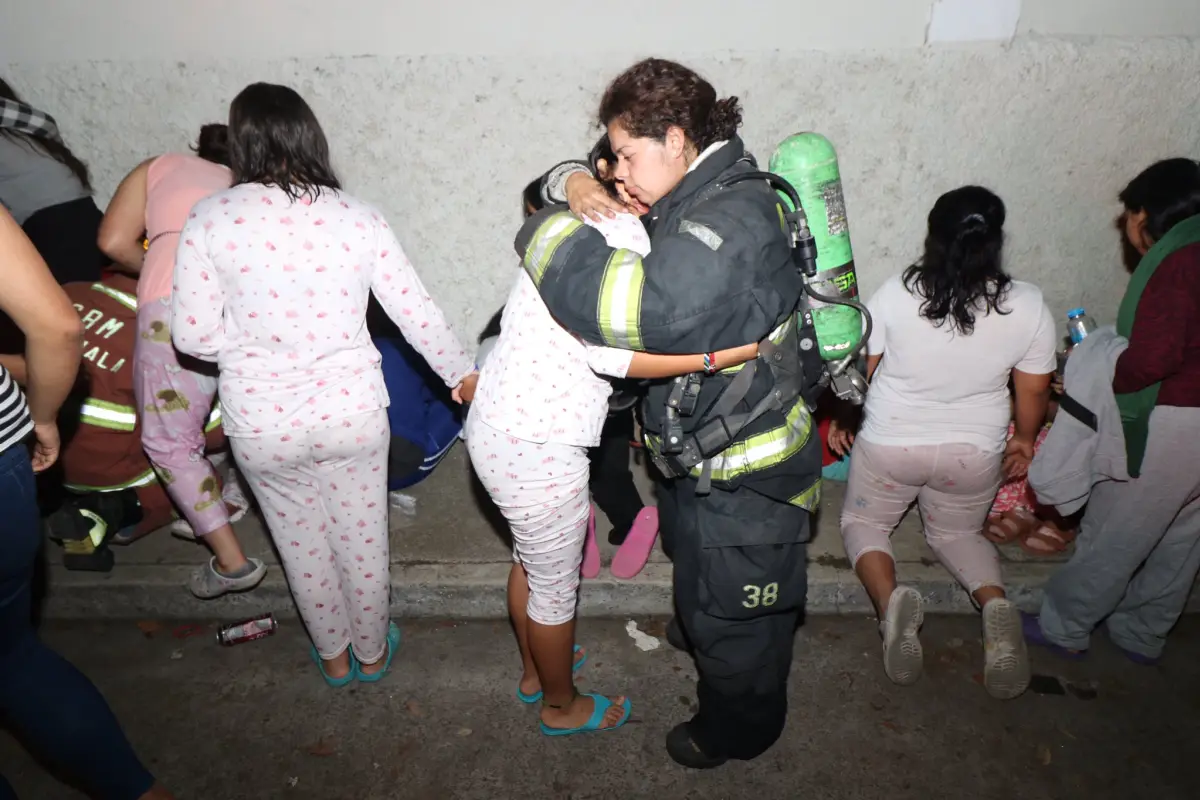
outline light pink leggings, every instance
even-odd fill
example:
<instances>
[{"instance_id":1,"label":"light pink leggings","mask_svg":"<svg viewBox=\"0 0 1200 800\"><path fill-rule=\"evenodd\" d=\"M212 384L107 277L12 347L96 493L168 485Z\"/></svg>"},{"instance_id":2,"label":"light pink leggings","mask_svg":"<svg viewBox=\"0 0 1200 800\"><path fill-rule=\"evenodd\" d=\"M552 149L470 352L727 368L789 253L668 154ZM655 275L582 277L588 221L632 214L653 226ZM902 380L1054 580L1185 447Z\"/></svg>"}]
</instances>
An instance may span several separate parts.
<instances>
[{"instance_id":1,"label":"light pink leggings","mask_svg":"<svg viewBox=\"0 0 1200 800\"><path fill-rule=\"evenodd\" d=\"M940 561L970 593L986 586L1003 587L996 548L982 536L981 530L1000 483L1002 453L985 453L974 445L958 443L905 447L880 445L859 438L854 444L845 502L841 517L841 529L847 555L854 565L865 552L883 552L894 558L889 538L914 500L918 501L927 542Z\"/></svg>"},{"instance_id":2,"label":"light pink leggings","mask_svg":"<svg viewBox=\"0 0 1200 800\"><path fill-rule=\"evenodd\" d=\"M390 436L386 410L378 410L331 422L330 427L269 434L254 438L229 438L235 459L261 507L305 627L322 659L335 658L352 644L355 655L364 663L375 663L385 652L389 613L389 547L387 509L386 466Z\"/></svg>"}]
</instances>

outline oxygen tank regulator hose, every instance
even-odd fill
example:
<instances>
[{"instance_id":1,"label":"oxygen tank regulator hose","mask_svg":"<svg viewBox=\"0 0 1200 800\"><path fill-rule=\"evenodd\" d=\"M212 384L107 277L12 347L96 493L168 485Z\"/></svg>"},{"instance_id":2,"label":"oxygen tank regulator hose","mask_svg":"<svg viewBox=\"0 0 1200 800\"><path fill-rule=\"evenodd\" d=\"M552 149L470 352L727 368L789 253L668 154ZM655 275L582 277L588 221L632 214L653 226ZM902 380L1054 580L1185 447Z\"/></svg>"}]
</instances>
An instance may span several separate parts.
<instances>
[{"instance_id":1,"label":"oxygen tank regulator hose","mask_svg":"<svg viewBox=\"0 0 1200 800\"><path fill-rule=\"evenodd\" d=\"M851 307L859 313L865 324L865 329L856 346L845 356L837 361L839 365L849 366L866 347L873 329L873 321L870 314L864 305L854 300L822 294L813 289L808 279L816 273L815 263L816 249L798 193L792 185L780 176L773 173L761 171L754 171L737 175L724 182L725 187L748 180L764 180L774 188L787 196L793 207L799 211L801 227L798 233L801 242L807 241L807 246L799 249L803 249L811 253L811 263L806 264L803 271L805 293L810 297L822 303Z\"/></svg>"}]
</instances>

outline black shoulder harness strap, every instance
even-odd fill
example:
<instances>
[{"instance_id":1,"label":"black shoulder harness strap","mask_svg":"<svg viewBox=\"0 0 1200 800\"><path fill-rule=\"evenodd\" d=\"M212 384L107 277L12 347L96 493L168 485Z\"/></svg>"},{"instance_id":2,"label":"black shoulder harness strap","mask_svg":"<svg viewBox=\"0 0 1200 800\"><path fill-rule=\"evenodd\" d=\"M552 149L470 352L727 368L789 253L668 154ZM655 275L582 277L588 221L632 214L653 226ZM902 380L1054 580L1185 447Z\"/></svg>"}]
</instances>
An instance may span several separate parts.
<instances>
[{"instance_id":1,"label":"black shoulder harness strap","mask_svg":"<svg viewBox=\"0 0 1200 800\"><path fill-rule=\"evenodd\" d=\"M1059 403L1060 409L1076 419L1094 432L1098 432L1098 422L1096 414L1082 405L1079 401L1065 393L1060 396Z\"/></svg>"}]
</instances>

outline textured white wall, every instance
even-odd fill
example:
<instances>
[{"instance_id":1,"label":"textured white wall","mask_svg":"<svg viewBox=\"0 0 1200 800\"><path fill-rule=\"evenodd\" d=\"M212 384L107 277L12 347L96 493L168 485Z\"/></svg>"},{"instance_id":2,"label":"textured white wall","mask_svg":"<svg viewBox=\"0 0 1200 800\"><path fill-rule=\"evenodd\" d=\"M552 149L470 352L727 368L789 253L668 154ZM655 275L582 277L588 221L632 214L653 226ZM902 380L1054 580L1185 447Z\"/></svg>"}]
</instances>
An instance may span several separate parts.
<instances>
[{"instance_id":1,"label":"textured white wall","mask_svg":"<svg viewBox=\"0 0 1200 800\"><path fill-rule=\"evenodd\" d=\"M740 95L748 112L743 135L763 162L780 139L797 130L818 129L839 145L860 281L868 292L919 253L927 211L940 192L971 181L997 190L1008 203L1010 270L1043 286L1057 314L1082 302L1102 320L1111 318L1124 283L1112 224L1118 189L1150 160L1173 155L1200 156L1200 2L1152 0L1135 12L1118 0L1025 0L1015 40L1000 45L925 47L933 0L743 1L735 14L723 0L698 0L596 8L575 0L496 2L349 2L332 15L333 4L311 0L217 0L168 6L147 0L43 0L39 3L0 0L0 70L18 89L58 118L72 147L91 164L102 201L128 169L148 155L185 146L201 123L223 118L228 101L246 82L265 80L291 84L310 100L324 123L347 188L384 208L435 296L464 335L472 337L502 302L514 273L511 239L519 222L519 190L553 161L583 154L597 132L590 119L603 85L635 57L652 53L682 58L708 76L722 94ZM1180 38L1109 38L1114 34L1178 34ZM612 36L588 27L602 15Z\"/></svg>"}]
</instances>

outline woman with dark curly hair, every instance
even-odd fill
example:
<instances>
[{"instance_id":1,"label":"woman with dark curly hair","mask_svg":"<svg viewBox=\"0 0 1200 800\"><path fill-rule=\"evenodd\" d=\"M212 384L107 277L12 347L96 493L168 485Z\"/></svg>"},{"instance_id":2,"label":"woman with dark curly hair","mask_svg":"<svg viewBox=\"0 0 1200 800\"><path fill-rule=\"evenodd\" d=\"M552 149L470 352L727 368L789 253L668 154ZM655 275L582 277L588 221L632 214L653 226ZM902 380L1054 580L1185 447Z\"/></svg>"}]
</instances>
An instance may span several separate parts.
<instances>
[{"instance_id":1,"label":"woman with dark curly hair","mask_svg":"<svg viewBox=\"0 0 1200 800\"><path fill-rule=\"evenodd\" d=\"M794 263L779 198L766 182L751 176L755 166L737 133L742 113L737 97L720 98L709 81L679 63L651 57L632 66L608 85L599 106L598 121L606 130L615 159L611 175L628 201L615 201L593 177L552 170L546 194L565 188L571 210L595 219L615 208L643 212L652 247L646 256L609 245L602 234L559 206L532 215L518 238L517 248L548 309L560 324L589 343L655 354L705 353L700 370L681 378L651 381L644 404L646 445L664 478L658 487L660 534L673 559L676 612L669 639L693 653L699 674L697 714L668 733L666 747L673 760L693 768L714 768L729 759L753 760L776 742L785 724L794 632L806 595L806 552L812 510L819 499L820 455L806 403L774 371L778 363L797 365L799 350L795 313L804 286ZM543 678L544 702L552 708L576 703L567 668L560 668L553 681ZM759 342L758 359L723 369L718 351ZM572 641L563 631L557 644L564 666Z\"/></svg>"},{"instance_id":2,"label":"woman with dark curly hair","mask_svg":"<svg viewBox=\"0 0 1200 800\"><path fill-rule=\"evenodd\" d=\"M1046 411L1052 374L1056 368L1054 322L1037 286L1010 278L1002 267L1004 204L998 196L983 187L967 186L941 196L930 213L924 255L917 263L885 282L867 305L875 323L868 345L868 375L872 378L863 423L855 442L841 524L847 554L879 613L885 671L896 684L909 685L920 677L923 656L917 634L923 620L921 594L911 587L898 586L889 536L914 500L918 500L928 544L982 610L985 651L984 685L991 695L1005 700L1022 694L1029 683L1029 669L1018 610L1006 597L995 548L980 532L1003 475L1018 476L1027 470ZM1010 418L1015 420L1015 434L1005 444ZM1011 412L1008 384L1011 375L1014 387Z\"/></svg>"}]
</instances>

